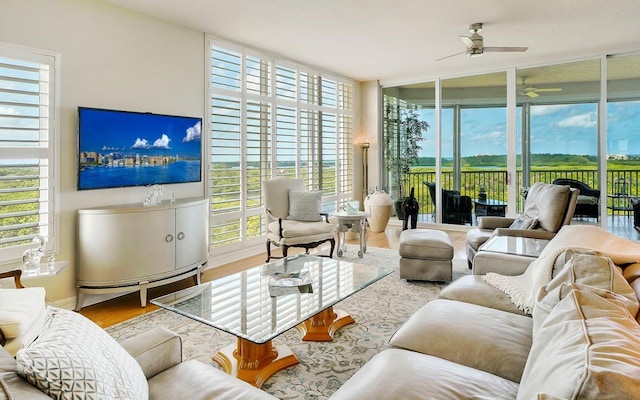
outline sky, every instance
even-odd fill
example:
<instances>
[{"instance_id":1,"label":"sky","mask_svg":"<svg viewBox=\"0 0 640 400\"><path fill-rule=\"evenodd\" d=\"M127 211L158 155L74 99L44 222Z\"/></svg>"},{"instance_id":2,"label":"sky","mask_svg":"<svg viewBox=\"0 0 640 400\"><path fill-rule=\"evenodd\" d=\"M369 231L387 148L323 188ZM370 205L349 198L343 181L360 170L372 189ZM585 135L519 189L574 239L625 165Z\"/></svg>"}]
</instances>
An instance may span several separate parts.
<instances>
[{"instance_id":1,"label":"sky","mask_svg":"<svg viewBox=\"0 0 640 400\"><path fill-rule=\"evenodd\" d=\"M597 130L598 122L597 105L591 102L581 104L539 105L531 106L531 152L535 154L550 153L554 154L597 155ZM497 155L506 154L506 108L468 108L461 111L461 152L463 157L478 155ZM628 101L626 102L609 102L607 108L607 154L640 155L640 101ZM435 123L434 110L421 110L422 116L431 126L426 135L426 139L423 144L421 156L435 157ZM453 113L451 109L444 109L442 118L443 134L443 155L448 158L453 154L452 139L452 123ZM520 138L521 125L516 128ZM521 113L519 108L517 116L520 120ZM520 143L517 149L520 153Z\"/></svg>"},{"instance_id":2,"label":"sky","mask_svg":"<svg viewBox=\"0 0 640 400\"><path fill-rule=\"evenodd\" d=\"M191 157L200 157L201 147L201 131L202 123L200 118L171 116L157 114L126 112L86 108L79 108L80 130L80 151L92 151L104 153L119 152L126 154L155 155L176 155Z\"/></svg>"}]
</instances>

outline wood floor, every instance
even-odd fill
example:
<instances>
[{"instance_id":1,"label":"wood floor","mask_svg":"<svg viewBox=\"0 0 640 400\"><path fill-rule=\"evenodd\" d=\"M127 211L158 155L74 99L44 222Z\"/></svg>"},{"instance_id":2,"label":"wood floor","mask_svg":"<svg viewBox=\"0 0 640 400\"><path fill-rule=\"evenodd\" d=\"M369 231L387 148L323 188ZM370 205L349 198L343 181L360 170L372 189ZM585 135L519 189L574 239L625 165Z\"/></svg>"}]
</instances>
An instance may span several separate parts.
<instances>
[{"instance_id":1,"label":"wood floor","mask_svg":"<svg viewBox=\"0 0 640 400\"><path fill-rule=\"evenodd\" d=\"M140 315L156 310L158 308L150 303L145 307L140 307L139 293L132 293L121 297L83 308L80 312L100 326L104 328ZM228 264L205 270L202 275L201 280L205 282L264 263L265 254L260 254ZM384 232L378 233L367 232L367 246L393 249L397 250L401 227L389 225ZM182 281L149 290L148 298L151 299L192 285L194 281L190 278ZM465 232L459 231L447 231L454 246L455 252L454 257L464 258ZM321 252L328 252L328 245L324 245L317 249ZM357 240L347 240L347 243L357 244Z\"/></svg>"}]
</instances>

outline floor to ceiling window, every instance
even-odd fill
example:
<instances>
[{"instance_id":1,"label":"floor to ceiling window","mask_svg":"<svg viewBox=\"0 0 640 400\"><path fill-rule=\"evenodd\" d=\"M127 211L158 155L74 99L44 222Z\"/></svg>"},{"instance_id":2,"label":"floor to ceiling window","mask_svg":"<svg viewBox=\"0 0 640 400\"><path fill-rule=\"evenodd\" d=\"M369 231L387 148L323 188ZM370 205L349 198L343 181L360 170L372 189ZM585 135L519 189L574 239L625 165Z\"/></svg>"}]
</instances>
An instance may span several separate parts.
<instances>
[{"instance_id":1,"label":"floor to ceiling window","mask_svg":"<svg viewBox=\"0 0 640 400\"><path fill-rule=\"evenodd\" d=\"M441 189L458 191L474 201L474 220L482 186L483 197L500 200L503 194L516 193L516 198L503 198L508 203L507 214L515 215L522 210L523 200L520 191L538 181L550 182L563 179L583 188L573 223L600 225L617 234L634 239L640 238L634 229L634 203L640 194L640 149L636 149L640 132L640 55L602 57L580 61L525 68L513 67L497 73L440 80L441 91L434 96L439 98L440 130L433 129L430 133L440 138L442 151L436 165L441 171ZM396 101L408 108L419 106L423 115L428 115L437 103L429 91L422 100L417 89L423 85L433 85L433 80L406 85L383 87L383 97L394 95ZM435 221L429 193L423 193L423 199L419 199L425 213L420 216L422 221ZM601 77L603 65L607 71L607 95L602 92ZM485 173L490 177L482 182L467 179L467 175ZM415 179L435 179L412 167L410 175L416 175ZM510 122L510 114L514 119L510 134L505 127L505 122ZM513 91L507 108L507 86ZM601 115L604 99L606 98L606 116ZM514 135L515 146L508 135ZM450 114L451 122L445 122Z\"/></svg>"},{"instance_id":2,"label":"floor to ceiling window","mask_svg":"<svg viewBox=\"0 0 640 400\"><path fill-rule=\"evenodd\" d=\"M607 110L606 114L607 128L606 153L607 163L607 210L611 213L612 229L620 231L627 225L632 224L636 230L640 229L640 210L637 199L640 195L640 139L640 95L640 55L612 57L607 58Z\"/></svg>"},{"instance_id":3,"label":"floor to ceiling window","mask_svg":"<svg viewBox=\"0 0 640 400\"><path fill-rule=\"evenodd\" d=\"M221 251L232 250L259 243L266 232L261 182L276 176L303 177L307 189L323 190L323 209L329 212L338 210L353 194L353 82L314 71L309 68L219 40L211 39L209 67L210 73L210 115L211 159L209 175L211 199L211 245Z\"/></svg>"}]
</instances>

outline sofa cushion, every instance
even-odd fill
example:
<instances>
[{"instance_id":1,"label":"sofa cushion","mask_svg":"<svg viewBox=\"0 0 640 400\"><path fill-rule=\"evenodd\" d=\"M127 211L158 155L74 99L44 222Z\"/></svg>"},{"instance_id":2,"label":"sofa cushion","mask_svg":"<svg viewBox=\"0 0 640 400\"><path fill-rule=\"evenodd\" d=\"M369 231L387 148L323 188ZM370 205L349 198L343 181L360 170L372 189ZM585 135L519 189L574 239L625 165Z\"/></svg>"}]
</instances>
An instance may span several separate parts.
<instances>
[{"instance_id":1,"label":"sofa cushion","mask_svg":"<svg viewBox=\"0 0 640 400\"><path fill-rule=\"evenodd\" d=\"M521 382L518 399L535 399L540 392L563 399L640 399L640 326L632 317L618 294L601 290L579 290L574 288L567 296L562 299L552 311L542 325L533 343ZM604 297L598 294L606 293Z\"/></svg>"},{"instance_id":2,"label":"sofa cushion","mask_svg":"<svg viewBox=\"0 0 640 400\"><path fill-rule=\"evenodd\" d=\"M610 258L598 255L588 250L568 249L563 255L566 262L565 266L549 283L538 290L534 299L534 306L532 314L533 320L533 333L534 339L539 328L551 311L572 288L567 283L574 283L586 285L620 294L622 299L630 314L634 316L638 313L639 303L636 294L622 274L619 268L613 264Z\"/></svg>"},{"instance_id":3,"label":"sofa cushion","mask_svg":"<svg viewBox=\"0 0 640 400\"><path fill-rule=\"evenodd\" d=\"M557 232L562 226L567 205L570 195L570 187L537 182L528 190L527 199L533 198L536 202L527 201L527 206L523 212L530 218L536 218L538 223L537 226L547 231L553 232Z\"/></svg>"},{"instance_id":4,"label":"sofa cushion","mask_svg":"<svg viewBox=\"0 0 640 400\"><path fill-rule=\"evenodd\" d=\"M446 359L450 361L493 374L518 383L521 377L531 344L531 318L463 302L441 299L437 299L428 303L410 317L391 338L389 342L393 346L415 351Z\"/></svg>"},{"instance_id":5,"label":"sofa cushion","mask_svg":"<svg viewBox=\"0 0 640 400\"><path fill-rule=\"evenodd\" d=\"M331 400L376 399L386 400L391 399L413 400L438 399L516 399L518 384L486 372L460 365L444 359L400 349L387 349L376 355L359 370L331 396Z\"/></svg>"},{"instance_id":6,"label":"sofa cushion","mask_svg":"<svg viewBox=\"0 0 640 400\"><path fill-rule=\"evenodd\" d=\"M205 399L228 400L275 400L276 398L261 390L254 387L249 384L221 371L214 367L196 360L190 360L181 363L155 376L149 380L149 400L180 399Z\"/></svg>"},{"instance_id":7,"label":"sofa cushion","mask_svg":"<svg viewBox=\"0 0 640 400\"><path fill-rule=\"evenodd\" d=\"M631 283L640 277L640 263L633 263L635 264L630 264L625 266L623 270L623 274L629 283Z\"/></svg>"},{"instance_id":8,"label":"sofa cushion","mask_svg":"<svg viewBox=\"0 0 640 400\"><path fill-rule=\"evenodd\" d=\"M506 293L503 292L484 281L480 275L467 275L457 279L446 287L439 293L438 298L453 300L469 303L517 314L524 315L524 312L516 307Z\"/></svg>"},{"instance_id":9,"label":"sofa cushion","mask_svg":"<svg viewBox=\"0 0 640 400\"><path fill-rule=\"evenodd\" d=\"M320 214L322 211L322 201L323 191L303 191L289 190L289 214L287 218L299 221L315 222L320 221L322 218Z\"/></svg>"},{"instance_id":10,"label":"sofa cushion","mask_svg":"<svg viewBox=\"0 0 640 400\"><path fill-rule=\"evenodd\" d=\"M134 359L103 330L82 315L71 311L49 307L50 314L38 338L26 348L19 351L16 356L19 374L32 384L48 395L55 398L91 399L96 398L147 399L148 395L147 381L140 367Z\"/></svg>"}]
</instances>

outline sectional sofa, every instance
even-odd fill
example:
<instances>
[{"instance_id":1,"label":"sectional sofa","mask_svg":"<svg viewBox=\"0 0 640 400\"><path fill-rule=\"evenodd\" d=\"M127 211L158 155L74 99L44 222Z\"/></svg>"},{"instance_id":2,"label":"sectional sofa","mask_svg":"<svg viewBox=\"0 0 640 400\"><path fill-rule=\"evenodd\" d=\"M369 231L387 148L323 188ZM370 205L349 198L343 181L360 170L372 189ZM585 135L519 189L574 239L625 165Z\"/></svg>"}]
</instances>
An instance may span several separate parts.
<instances>
[{"instance_id":1,"label":"sectional sofa","mask_svg":"<svg viewBox=\"0 0 640 400\"><path fill-rule=\"evenodd\" d=\"M582 245L573 228L565 227L549 244L535 264L542 264L541 259L550 260L549 280L532 293L530 315L526 307L516 307L511 298L486 280L487 276L471 275L455 281L442 291L438 299L428 303L413 315L390 339L391 348L376 355L333 394L332 400L355 399L613 399L640 399L640 327L639 323L640 263L640 246L630 241L592 239L599 251L582 246L574 247L564 245L573 240ZM526 270L512 270L514 278L526 278L529 266ZM560 247L551 245L559 237L563 242Z\"/></svg>"}]
</instances>

